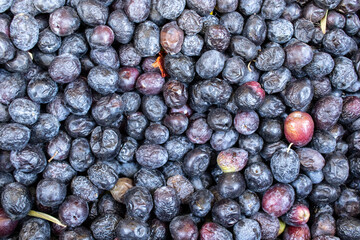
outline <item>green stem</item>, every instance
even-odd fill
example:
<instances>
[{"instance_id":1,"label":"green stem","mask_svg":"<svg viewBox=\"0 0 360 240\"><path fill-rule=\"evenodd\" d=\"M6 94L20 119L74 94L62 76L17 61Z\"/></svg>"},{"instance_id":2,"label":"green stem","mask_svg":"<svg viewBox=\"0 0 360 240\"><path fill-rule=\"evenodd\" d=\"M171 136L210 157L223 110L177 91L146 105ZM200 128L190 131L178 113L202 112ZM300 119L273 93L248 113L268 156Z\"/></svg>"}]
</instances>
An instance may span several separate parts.
<instances>
[{"instance_id":1,"label":"green stem","mask_svg":"<svg viewBox=\"0 0 360 240\"><path fill-rule=\"evenodd\" d=\"M62 223L56 218L52 216L45 213L39 212L32 210L30 210L28 214L28 216L30 216L40 218L54 223L63 227L68 227Z\"/></svg>"}]
</instances>

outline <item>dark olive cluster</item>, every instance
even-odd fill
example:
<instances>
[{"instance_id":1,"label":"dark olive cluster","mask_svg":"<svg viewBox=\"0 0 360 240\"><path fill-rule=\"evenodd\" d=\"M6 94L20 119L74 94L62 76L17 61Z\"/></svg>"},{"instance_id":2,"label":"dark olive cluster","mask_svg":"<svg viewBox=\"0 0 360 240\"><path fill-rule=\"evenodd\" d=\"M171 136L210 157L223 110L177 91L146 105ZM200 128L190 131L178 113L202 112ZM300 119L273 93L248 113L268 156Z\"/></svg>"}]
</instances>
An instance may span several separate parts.
<instances>
[{"instance_id":1,"label":"dark olive cluster","mask_svg":"<svg viewBox=\"0 0 360 240\"><path fill-rule=\"evenodd\" d=\"M360 240L360 0L0 0L0 240L159 240Z\"/></svg>"}]
</instances>

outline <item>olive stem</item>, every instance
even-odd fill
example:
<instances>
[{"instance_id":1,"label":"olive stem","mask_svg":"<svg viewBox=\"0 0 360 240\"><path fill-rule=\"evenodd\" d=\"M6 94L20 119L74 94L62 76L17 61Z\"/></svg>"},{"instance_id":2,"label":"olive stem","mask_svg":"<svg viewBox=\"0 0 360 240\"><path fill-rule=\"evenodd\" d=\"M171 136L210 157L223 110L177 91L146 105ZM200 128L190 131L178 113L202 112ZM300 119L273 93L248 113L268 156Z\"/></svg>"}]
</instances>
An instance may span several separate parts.
<instances>
[{"instance_id":1,"label":"olive stem","mask_svg":"<svg viewBox=\"0 0 360 240\"><path fill-rule=\"evenodd\" d=\"M252 61L249 61L248 66L247 64L247 69L248 67L249 72L252 72L251 65Z\"/></svg>"},{"instance_id":2,"label":"olive stem","mask_svg":"<svg viewBox=\"0 0 360 240\"><path fill-rule=\"evenodd\" d=\"M54 154L48 161L49 162L51 162L58 153L57 149Z\"/></svg>"},{"instance_id":3,"label":"olive stem","mask_svg":"<svg viewBox=\"0 0 360 240\"><path fill-rule=\"evenodd\" d=\"M289 153L290 150L292 145L294 144L292 143L290 143L287 149L287 153Z\"/></svg>"},{"instance_id":4,"label":"olive stem","mask_svg":"<svg viewBox=\"0 0 360 240\"><path fill-rule=\"evenodd\" d=\"M328 11L327 9L324 17L324 18L321 19L320 24L321 29L323 34L327 33L326 32L327 22Z\"/></svg>"},{"instance_id":5,"label":"olive stem","mask_svg":"<svg viewBox=\"0 0 360 240\"><path fill-rule=\"evenodd\" d=\"M33 54L30 52L28 52L28 53L30 57L32 61L33 59Z\"/></svg>"},{"instance_id":6,"label":"olive stem","mask_svg":"<svg viewBox=\"0 0 360 240\"><path fill-rule=\"evenodd\" d=\"M28 213L28 217L29 216L40 218L54 223L63 227L68 227L62 223L56 218L52 216L45 213L40 212L32 210L31 209Z\"/></svg>"}]
</instances>

